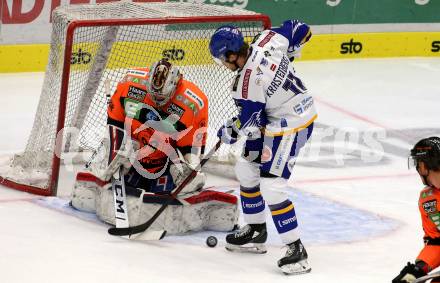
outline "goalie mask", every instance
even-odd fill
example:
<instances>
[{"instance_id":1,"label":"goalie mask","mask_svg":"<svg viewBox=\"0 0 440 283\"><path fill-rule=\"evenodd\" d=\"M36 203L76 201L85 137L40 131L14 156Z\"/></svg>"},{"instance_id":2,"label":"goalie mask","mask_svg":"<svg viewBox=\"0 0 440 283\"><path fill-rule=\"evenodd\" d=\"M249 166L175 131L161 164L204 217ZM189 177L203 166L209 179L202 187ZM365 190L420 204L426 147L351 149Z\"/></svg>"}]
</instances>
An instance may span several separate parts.
<instances>
[{"instance_id":1,"label":"goalie mask","mask_svg":"<svg viewBox=\"0 0 440 283\"><path fill-rule=\"evenodd\" d=\"M152 99L156 105L160 107L166 104L173 96L180 81L182 76L179 70L166 60L163 59L153 64L154 65L150 68L147 89Z\"/></svg>"}]
</instances>

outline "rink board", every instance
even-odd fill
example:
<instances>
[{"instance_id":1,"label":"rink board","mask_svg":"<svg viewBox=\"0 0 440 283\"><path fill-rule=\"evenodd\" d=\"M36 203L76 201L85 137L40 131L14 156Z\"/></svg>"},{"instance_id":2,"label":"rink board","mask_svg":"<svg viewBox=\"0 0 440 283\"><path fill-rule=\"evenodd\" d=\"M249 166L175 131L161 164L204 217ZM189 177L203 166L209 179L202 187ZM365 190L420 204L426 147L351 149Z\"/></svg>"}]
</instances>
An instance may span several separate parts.
<instances>
[{"instance_id":1,"label":"rink board","mask_svg":"<svg viewBox=\"0 0 440 283\"><path fill-rule=\"evenodd\" d=\"M313 35L311 40L307 43L302 51L301 60L311 60L357 58L404 57L412 56L433 57L440 56L440 32L389 32L385 33L365 33L343 34L321 34ZM28 45L0 45L0 72L18 72L45 71L49 50L49 44L32 44ZM149 51L156 50L158 56L172 52L186 55L178 58L172 62L178 65L190 65L207 64L206 60L211 58L206 47L206 56L200 56L200 50L200 46L207 46L207 40L174 40L151 42L145 46ZM81 47L81 53L91 54L92 59L95 52L95 44L83 43L74 47L73 53L78 52ZM76 64L76 68L85 67L86 63ZM135 65L135 62L127 62L127 67ZM143 46L143 42L139 42L139 46ZM198 49L197 53L190 51ZM195 57L190 54L199 54ZM121 42L122 46L127 43Z\"/></svg>"}]
</instances>

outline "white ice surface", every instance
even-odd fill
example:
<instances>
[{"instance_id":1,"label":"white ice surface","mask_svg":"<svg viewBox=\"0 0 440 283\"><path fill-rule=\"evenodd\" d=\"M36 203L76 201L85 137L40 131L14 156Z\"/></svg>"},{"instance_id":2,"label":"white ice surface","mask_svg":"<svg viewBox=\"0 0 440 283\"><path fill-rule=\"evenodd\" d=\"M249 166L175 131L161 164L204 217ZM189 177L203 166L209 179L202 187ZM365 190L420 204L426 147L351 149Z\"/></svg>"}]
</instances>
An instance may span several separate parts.
<instances>
[{"instance_id":1,"label":"white ice surface","mask_svg":"<svg viewBox=\"0 0 440 283\"><path fill-rule=\"evenodd\" d=\"M312 269L311 274L295 277L284 276L276 267L276 262L283 252L278 245L270 245L266 255L237 254L225 251L222 238L216 248L207 248L204 243L205 234L196 234L180 237L168 237L164 241L149 243L135 242L113 237L106 233L107 226L84 220L59 211L43 207L35 201L35 196L0 186L0 282L244 282L390 282L407 261L414 260L422 246L422 228L417 206L418 193L423 186L415 172L407 170L405 153L419 136L440 135L438 112L440 105L440 59L424 58L301 62L297 63L297 71L315 97L319 114L317 128L332 128L335 134L325 140L312 140L312 148L327 149L315 160L302 156L295 168L291 183L295 194L302 196L297 201L299 225L304 235ZM30 131L43 79L42 73L0 74L0 100L3 117L0 121L0 153L10 153L23 149ZM367 163L359 161L360 147L342 156L342 164L335 161L338 156L334 154L341 148L334 139L341 130L359 131L361 138L367 130L385 129L386 138L380 140L385 152L383 161ZM385 233L342 242L329 238L325 244L312 235L315 228L317 235L343 227L351 236L361 227L349 222L348 228L342 226L351 216L327 208L346 207L385 220L391 220L394 226ZM64 170L61 174L60 197L68 197L73 174ZM321 211L327 211L333 223L317 221L307 216ZM237 185L235 181L222 179L210 176L209 183L221 185ZM328 202L328 206L313 206L313 198Z\"/></svg>"}]
</instances>

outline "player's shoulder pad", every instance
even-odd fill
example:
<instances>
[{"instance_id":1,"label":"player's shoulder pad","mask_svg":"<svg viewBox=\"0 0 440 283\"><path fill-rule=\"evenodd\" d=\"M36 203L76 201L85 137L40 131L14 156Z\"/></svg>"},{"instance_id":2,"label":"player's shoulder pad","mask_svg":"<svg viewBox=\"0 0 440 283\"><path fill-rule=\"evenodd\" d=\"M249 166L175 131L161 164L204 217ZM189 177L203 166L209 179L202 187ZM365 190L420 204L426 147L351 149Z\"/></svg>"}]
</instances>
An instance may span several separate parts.
<instances>
[{"instance_id":1,"label":"player's shoulder pad","mask_svg":"<svg viewBox=\"0 0 440 283\"><path fill-rule=\"evenodd\" d=\"M251 53L247 63L255 67L258 66L263 70L266 68L274 68L273 63L276 63L283 55L287 51L289 42L285 37L271 30L266 30L261 33L259 38L250 46Z\"/></svg>"},{"instance_id":2,"label":"player's shoulder pad","mask_svg":"<svg viewBox=\"0 0 440 283\"><path fill-rule=\"evenodd\" d=\"M237 86L242 80L243 85L250 84L255 87L262 86L266 83L270 81L270 73L275 71L277 66L274 64L272 56L274 53L267 50L263 48L251 48L251 53L241 73L237 76L234 82L232 87L234 92L237 90Z\"/></svg>"},{"instance_id":3,"label":"player's shoulder pad","mask_svg":"<svg viewBox=\"0 0 440 283\"><path fill-rule=\"evenodd\" d=\"M176 98L177 100L188 99L191 101L195 102L196 107L200 110L209 108L208 107L208 101L207 97L195 84L191 82L183 79L180 85L176 91Z\"/></svg>"},{"instance_id":4,"label":"player's shoulder pad","mask_svg":"<svg viewBox=\"0 0 440 283\"><path fill-rule=\"evenodd\" d=\"M434 188L433 188L429 186L425 187L420 193L420 198L421 200L424 199L431 197L434 195Z\"/></svg>"},{"instance_id":5,"label":"player's shoulder pad","mask_svg":"<svg viewBox=\"0 0 440 283\"><path fill-rule=\"evenodd\" d=\"M256 49L265 47L270 41L277 33L269 29L263 31L256 36L254 38L251 44L252 47Z\"/></svg>"},{"instance_id":6,"label":"player's shoulder pad","mask_svg":"<svg viewBox=\"0 0 440 283\"><path fill-rule=\"evenodd\" d=\"M122 84L129 82L132 83L146 86L148 82L148 68L139 68L135 69L131 69L127 70L127 71L123 78L119 83Z\"/></svg>"},{"instance_id":7,"label":"player's shoulder pad","mask_svg":"<svg viewBox=\"0 0 440 283\"><path fill-rule=\"evenodd\" d=\"M147 68L135 68L127 70L126 75L138 77L145 78L149 77L148 76L149 69Z\"/></svg>"},{"instance_id":8,"label":"player's shoulder pad","mask_svg":"<svg viewBox=\"0 0 440 283\"><path fill-rule=\"evenodd\" d=\"M139 78L131 76L127 76L118 84L117 88L119 95L124 98L128 98L140 101L144 101L144 100L147 96L146 84L144 84L139 80L144 80Z\"/></svg>"},{"instance_id":9,"label":"player's shoulder pad","mask_svg":"<svg viewBox=\"0 0 440 283\"><path fill-rule=\"evenodd\" d=\"M263 87L266 81L263 69L259 67L258 63L253 65L247 62L243 69L235 79L232 86L232 96L234 100L240 99L254 101L261 101L261 102L265 100L263 93Z\"/></svg>"}]
</instances>

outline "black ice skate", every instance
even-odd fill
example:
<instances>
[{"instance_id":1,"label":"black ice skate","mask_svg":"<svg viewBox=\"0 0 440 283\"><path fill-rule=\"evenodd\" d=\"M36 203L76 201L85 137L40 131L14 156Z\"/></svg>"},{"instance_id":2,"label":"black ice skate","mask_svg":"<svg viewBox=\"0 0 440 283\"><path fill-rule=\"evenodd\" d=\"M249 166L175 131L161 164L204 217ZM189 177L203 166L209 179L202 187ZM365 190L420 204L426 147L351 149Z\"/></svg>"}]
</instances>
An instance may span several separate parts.
<instances>
[{"instance_id":1,"label":"black ice skate","mask_svg":"<svg viewBox=\"0 0 440 283\"><path fill-rule=\"evenodd\" d=\"M268 252L264 244L267 239L267 235L266 224L264 223L262 224L250 224L243 227L238 231L227 235L226 240L227 243L225 247L228 251L248 252L253 253L258 253L262 254Z\"/></svg>"},{"instance_id":2,"label":"black ice skate","mask_svg":"<svg viewBox=\"0 0 440 283\"><path fill-rule=\"evenodd\" d=\"M284 274L291 274L296 275L310 272L311 268L309 265L307 260L308 256L306 251L303 245L300 240L298 240L286 246L288 247L285 256L278 261L278 266L280 267Z\"/></svg>"}]
</instances>

